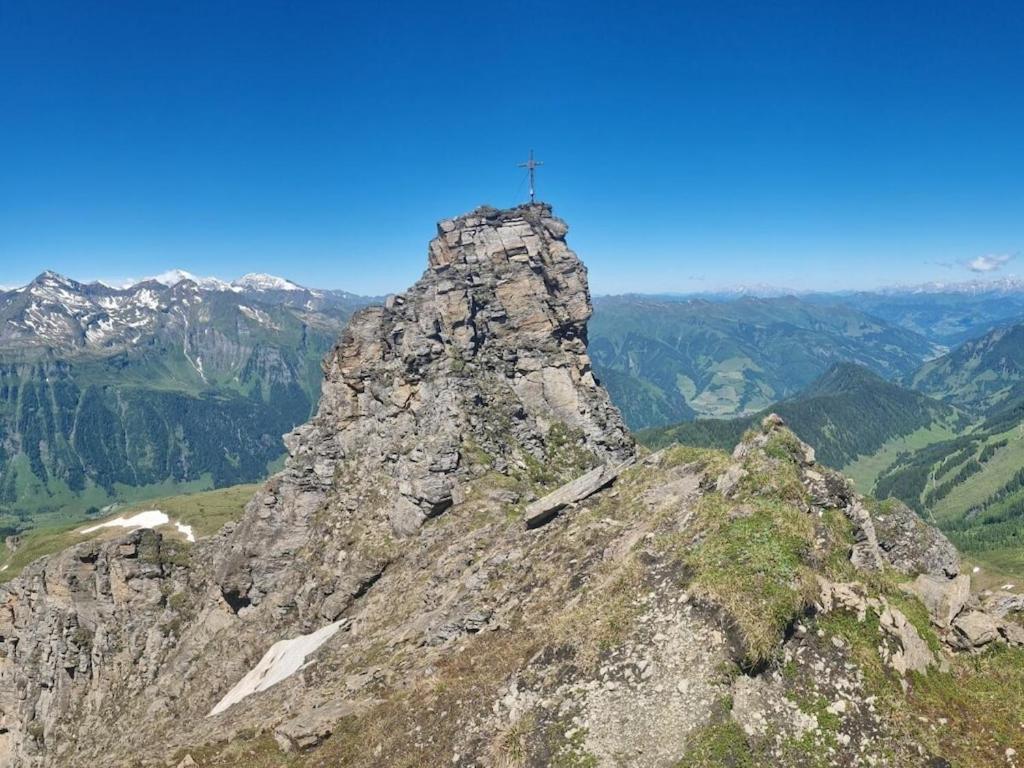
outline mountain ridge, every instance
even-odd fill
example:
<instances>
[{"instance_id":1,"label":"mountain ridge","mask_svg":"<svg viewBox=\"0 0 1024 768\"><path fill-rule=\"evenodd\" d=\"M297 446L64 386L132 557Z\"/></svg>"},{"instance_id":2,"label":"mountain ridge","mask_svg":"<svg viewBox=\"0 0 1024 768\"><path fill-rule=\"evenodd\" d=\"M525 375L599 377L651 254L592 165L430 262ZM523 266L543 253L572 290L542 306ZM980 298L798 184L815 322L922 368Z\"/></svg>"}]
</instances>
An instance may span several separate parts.
<instances>
[{"instance_id":1,"label":"mountain ridge","mask_svg":"<svg viewBox=\"0 0 1024 768\"><path fill-rule=\"evenodd\" d=\"M640 453L590 367L587 324L592 311L584 266L566 244L567 225L539 204L502 211L486 207L439 223L423 277L408 290L355 314L324 364L323 394L315 417L289 434L286 466L259 489L238 520L196 543L165 529L110 532L31 564L0 589L0 757L15 767L281 765L412 766L615 766L627 757L638 768L727 764L809 766L860 761L919 768L943 760L997 766L1021 739L1014 719L1009 737L989 708L972 706L973 691L1020 679L1024 629L987 597L973 595L950 542L897 502L882 507L859 495L774 416L766 417L730 454L682 448ZM948 724L938 739L929 724L939 716ZM949 715L972 705L970 722Z\"/></svg>"},{"instance_id":2,"label":"mountain ridge","mask_svg":"<svg viewBox=\"0 0 1024 768\"><path fill-rule=\"evenodd\" d=\"M59 521L128 496L165 495L174 487L205 488L258 480L284 451L279 436L309 417L319 396L321 362L349 315L368 300L300 291L211 291L188 279L169 286L149 279L126 289L80 283L48 270L18 291L0 293L0 525L11 534L37 522L38 515Z\"/></svg>"},{"instance_id":3,"label":"mountain ridge","mask_svg":"<svg viewBox=\"0 0 1024 768\"><path fill-rule=\"evenodd\" d=\"M848 466L860 456L869 455L894 438L912 433L938 422L959 423L963 419L955 409L886 380L862 366L851 363L836 363L797 395L774 404L760 413L730 420L698 420L672 426L639 431L638 440L656 449L676 442L696 446L728 449L740 441L744 433L772 412L776 412L813 445L823 463L838 469Z\"/></svg>"}]
</instances>

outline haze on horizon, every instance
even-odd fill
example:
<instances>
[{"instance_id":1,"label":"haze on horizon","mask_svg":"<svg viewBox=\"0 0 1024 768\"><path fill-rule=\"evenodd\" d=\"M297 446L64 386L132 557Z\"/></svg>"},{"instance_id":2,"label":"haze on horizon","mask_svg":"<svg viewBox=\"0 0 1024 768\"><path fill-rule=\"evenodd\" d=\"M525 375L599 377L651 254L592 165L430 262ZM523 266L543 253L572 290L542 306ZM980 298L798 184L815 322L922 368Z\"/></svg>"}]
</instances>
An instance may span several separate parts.
<instances>
[{"instance_id":1,"label":"haze on horizon","mask_svg":"<svg viewBox=\"0 0 1024 768\"><path fill-rule=\"evenodd\" d=\"M537 191L571 225L571 243L589 266L594 293L697 292L741 284L828 290L1003 277L1021 269L1016 257L1024 246L1024 151L1021 144L1024 7L1007 2L828 8L807 1L773 9L740 3L693 4L672 8L646 2L622 11L609 4L469 4L442 14L416 3L399 3L384 21L374 8L313 3L297 7L261 2L229 7L38 2L0 5L0 140L7 149L0 179L0 285L21 285L46 268L81 280L137 278L175 268L230 279L252 271L278 274L305 285L376 295L400 289L417 278L434 221L485 204L512 206L527 196L520 163L532 146L542 161Z\"/></svg>"}]
</instances>

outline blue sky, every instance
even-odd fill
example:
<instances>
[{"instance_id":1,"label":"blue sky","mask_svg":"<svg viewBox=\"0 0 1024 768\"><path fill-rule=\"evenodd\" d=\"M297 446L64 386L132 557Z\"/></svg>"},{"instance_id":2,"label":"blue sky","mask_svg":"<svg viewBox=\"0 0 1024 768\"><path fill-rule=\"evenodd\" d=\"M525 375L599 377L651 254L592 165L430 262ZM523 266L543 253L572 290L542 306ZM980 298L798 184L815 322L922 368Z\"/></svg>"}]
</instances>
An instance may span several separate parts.
<instances>
[{"instance_id":1,"label":"blue sky","mask_svg":"<svg viewBox=\"0 0 1024 768\"><path fill-rule=\"evenodd\" d=\"M176 267L224 277L265 270L308 284L375 294L403 288L420 274L435 220L485 203L509 206L525 198L523 172L515 167L532 146L543 161L538 190L571 225L570 242L589 265L594 292L697 290L744 282L830 289L1013 274L1024 239L1024 4L940 2L479 3L60 2L0 0L0 284L21 283L48 267L81 279L138 277Z\"/></svg>"}]
</instances>

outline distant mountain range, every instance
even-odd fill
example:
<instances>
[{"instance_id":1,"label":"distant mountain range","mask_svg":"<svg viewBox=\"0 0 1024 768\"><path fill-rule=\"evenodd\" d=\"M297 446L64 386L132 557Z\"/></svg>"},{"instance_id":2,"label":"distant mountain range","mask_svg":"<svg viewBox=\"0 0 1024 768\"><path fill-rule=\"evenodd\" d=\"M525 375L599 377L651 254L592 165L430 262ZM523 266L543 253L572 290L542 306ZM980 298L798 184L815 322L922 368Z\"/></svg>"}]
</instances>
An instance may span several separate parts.
<instances>
[{"instance_id":1,"label":"distant mountain range","mask_svg":"<svg viewBox=\"0 0 1024 768\"><path fill-rule=\"evenodd\" d=\"M116 499L167 491L181 484L193 489L251 481L264 476L268 464L284 453L280 436L308 417L319 397L320 362L353 311L372 300L344 292L312 290L270 275L248 275L230 284L175 271L119 289L98 283L85 284L46 271L26 286L0 294L0 519L8 522L70 506L100 506Z\"/></svg>"},{"instance_id":2,"label":"distant mountain range","mask_svg":"<svg viewBox=\"0 0 1024 768\"><path fill-rule=\"evenodd\" d=\"M15 529L31 518L128 499L256 480L283 451L280 435L308 417L319 395L320 362L353 311L375 300L346 292L311 289L274 275L250 274L228 281L175 270L120 286L78 282L47 271L27 285L0 293L0 524ZM972 429L998 438L1024 411L1024 282L1005 280L863 292L756 297L752 295L596 297L588 346L594 370L633 429L669 427L643 433L648 442L682 441L727 446L766 408L778 410L826 463L839 467L885 494L899 495L924 511L927 478L960 447L951 442Z\"/></svg>"},{"instance_id":3,"label":"distant mountain range","mask_svg":"<svg viewBox=\"0 0 1024 768\"><path fill-rule=\"evenodd\" d=\"M896 326L861 310L841 304L826 304L793 297L763 299L747 297L727 302L624 296L597 298L590 328L590 352L596 371L632 428L659 426L696 417L726 417L753 413L800 392L836 362L855 362L889 379L911 374L925 360L940 353L943 348L917 332Z\"/></svg>"}]
</instances>

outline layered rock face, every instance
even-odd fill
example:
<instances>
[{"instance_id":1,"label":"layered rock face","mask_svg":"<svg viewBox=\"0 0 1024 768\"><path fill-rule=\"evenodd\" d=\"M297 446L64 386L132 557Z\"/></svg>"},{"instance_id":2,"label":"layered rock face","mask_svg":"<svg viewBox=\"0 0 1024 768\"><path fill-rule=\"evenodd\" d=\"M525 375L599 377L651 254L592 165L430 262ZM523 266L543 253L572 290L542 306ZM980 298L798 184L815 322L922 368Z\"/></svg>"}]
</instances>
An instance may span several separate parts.
<instances>
[{"instance_id":1,"label":"layered rock face","mask_svg":"<svg viewBox=\"0 0 1024 768\"><path fill-rule=\"evenodd\" d=\"M438 224L438 236L430 243L428 270L408 291L356 314L326 361L321 404L315 419L285 437L291 455L283 472L271 479L250 503L242 520L190 552L162 556L159 535L139 556L137 543L71 551L31 567L3 592L0 705L3 715L0 755L18 765L66 764L73 743L77 754L103 754L112 742L130 750L178 717L200 718L214 693L240 677L272 640L290 631L312 630L341 616L409 545L423 524L463 500L466 484L482 474L545 463L553 440L568 444L590 465L618 463L633 455L633 442L603 389L594 380L586 348L586 323L592 311L584 266L564 242L568 227L544 204L503 211L487 208ZM146 726L129 726L113 713L113 692L120 692L116 711L145 713Z\"/></svg>"},{"instance_id":2,"label":"layered rock face","mask_svg":"<svg viewBox=\"0 0 1024 768\"><path fill-rule=\"evenodd\" d=\"M543 204L503 211L487 208L438 224L438 235L429 245L429 270L408 291L355 315L327 360L318 416L285 438L291 454L286 470L257 497L232 543L218 578L233 605L259 604L271 592L288 601L281 581L296 549L308 538L310 517L329 500L335 514L335 528L355 517L382 539L414 535L426 519L441 514L460 498L460 486L483 469L503 470L527 457L543 462L550 430L569 434L600 463L620 462L632 455L634 445L610 399L593 377L586 347L586 323L592 311L584 266L565 243L567 226ZM378 575L382 562L357 563L336 584L343 595ZM345 601L330 585L319 590L335 596L323 616L332 620ZM321 554L321 560L334 561L342 549Z\"/></svg>"}]
</instances>

